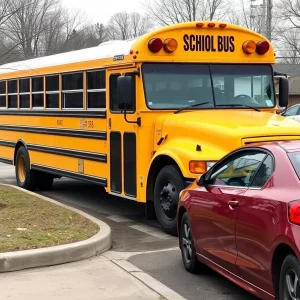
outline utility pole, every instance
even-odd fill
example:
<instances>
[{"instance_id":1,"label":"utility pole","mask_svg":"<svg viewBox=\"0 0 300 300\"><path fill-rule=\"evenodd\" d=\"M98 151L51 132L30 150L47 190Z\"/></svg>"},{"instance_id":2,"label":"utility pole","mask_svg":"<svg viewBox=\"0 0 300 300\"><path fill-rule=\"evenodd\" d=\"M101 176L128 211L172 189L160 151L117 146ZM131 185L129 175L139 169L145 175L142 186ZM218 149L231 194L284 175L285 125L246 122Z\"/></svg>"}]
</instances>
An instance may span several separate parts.
<instances>
[{"instance_id":1,"label":"utility pole","mask_svg":"<svg viewBox=\"0 0 300 300\"><path fill-rule=\"evenodd\" d=\"M267 0L267 15L266 30L267 28L266 32L266 36L270 41L272 37L272 35L271 37L272 29L272 0Z\"/></svg>"},{"instance_id":2,"label":"utility pole","mask_svg":"<svg viewBox=\"0 0 300 300\"><path fill-rule=\"evenodd\" d=\"M265 37L267 35L266 20L266 0L263 0L262 7L262 29L261 27L262 31L262 33Z\"/></svg>"},{"instance_id":3,"label":"utility pole","mask_svg":"<svg viewBox=\"0 0 300 300\"><path fill-rule=\"evenodd\" d=\"M260 29L259 31L262 35L266 36L267 39L271 40L272 26L272 0L262 0L261 4L256 4L256 0L250 0L250 25L251 29L257 30Z\"/></svg>"}]
</instances>

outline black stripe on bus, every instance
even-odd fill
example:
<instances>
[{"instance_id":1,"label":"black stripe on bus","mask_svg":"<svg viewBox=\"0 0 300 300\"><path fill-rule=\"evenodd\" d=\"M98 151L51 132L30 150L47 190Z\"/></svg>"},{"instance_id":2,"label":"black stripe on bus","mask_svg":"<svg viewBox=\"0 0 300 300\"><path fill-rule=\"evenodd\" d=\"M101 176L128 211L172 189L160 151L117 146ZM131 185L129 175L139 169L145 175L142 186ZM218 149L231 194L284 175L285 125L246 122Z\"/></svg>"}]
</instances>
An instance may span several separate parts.
<instances>
[{"instance_id":1,"label":"black stripe on bus","mask_svg":"<svg viewBox=\"0 0 300 300\"><path fill-rule=\"evenodd\" d=\"M91 176L77 173L66 171L60 169L52 168L35 164L33 164L31 165L32 169L43 172L45 172L58 176L72 178L74 179L86 181L92 183L98 184L106 187L107 185L107 179L104 178Z\"/></svg>"},{"instance_id":2,"label":"black stripe on bus","mask_svg":"<svg viewBox=\"0 0 300 300\"><path fill-rule=\"evenodd\" d=\"M14 148L16 144L13 142L8 141L0 140L0 146L2 146Z\"/></svg>"},{"instance_id":3,"label":"black stripe on bus","mask_svg":"<svg viewBox=\"0 0 300 300\"><path fill-rule=\"evenodd\" d=\"M85 138L94 139L106 140L107 136L105 131L93 131L73 130L67 129L45 128L37 127L23 126L1 125L0 126L0 130L7 131L25 132L32 133L46 134L64 136L77 137L81 137Z\"/></svg>"},{"instance_id":4,"label":"black stripe on bus","mask_svg":"<svg viewBox=\"0 0 300 300\"><path fill-rule=\"evenodd\" d=\"M3 163L13 165L13 160L5 158L0 157L0 162Z\"/></svg>"},{"instance_id":5,"label":"black stripe on bus","mask_svg":"<svg viewBox=\"0 0 300 300\"><path fill-rule=\"evenodd\" d=\"M45 116L66 117L72 117L93 118L106 118L106 111L96 111L98 112L92 111L86 111L82 112L72 111L51 111L43 110L39 111L31 110L0 110L0 115L8 115L19 116L17 115L26 116Z\"/></svg>"},{"instance_id":6,"label":"black stripe on bus","mask_svg":"<svg viewBox=\"0 0 300 300\"><path fill-rule=\"evenodd\" d=\"M122 151L121 147L122 147L121 133L118 131L111 131L110 134L110 180L111 190L112 192L121 193L122 191Z\"/></svg>"},{"instance_id":7,"label":"black stripe on bus","mask_svg":"<svg viewBox=\"0 0 300 300\"><path fill-rule=\"evenodd\" d=\"M107 154L86 152L80 151L63 149L59 148L50 147L33 145L31 144L27 144L27 149L29 150L46 153L51 154L59 155L77 158L95 161L100 162L107 162Z\"/></svg>"},{"instance_id":8,"label":"black stripe on bus","mask_svg":"<svg viewBox=\"0 0 300 300\"><path fill-rule=\"evenodd\" d=\"M136 148L136 136L135 132L125 132L123 135L123 154L124 176L124 191L127 196L136 197L137 193L137 189L136 182L137 182L136 163L137 159L136 158L137 153Z\"/></svg>"}]
</instances>

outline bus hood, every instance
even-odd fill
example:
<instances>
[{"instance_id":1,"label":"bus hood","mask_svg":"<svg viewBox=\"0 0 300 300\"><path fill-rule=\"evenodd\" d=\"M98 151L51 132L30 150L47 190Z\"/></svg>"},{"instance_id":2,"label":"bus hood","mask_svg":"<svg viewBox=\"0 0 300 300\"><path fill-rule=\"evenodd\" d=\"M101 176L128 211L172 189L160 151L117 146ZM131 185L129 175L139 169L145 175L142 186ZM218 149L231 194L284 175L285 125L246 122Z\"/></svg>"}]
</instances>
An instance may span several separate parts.
<instances>
[{"instance_id":1,"label":"bus hood","mask_svg":"<svg viewBox=\"0 0 300 300\"><path fill-rule=\"evenodd\" d=\"M158 134L167 141L173 140L177 140L176 144L181 143L192 144L192 148L195 149L195 142L201 146L206 145L212 150L208 151L214 156L218 153L222 155L229 152L238 147L247 143L264 141L290 139L300 139L300 123L288 118L268 112L237 109L216 109L212 110L200 110L187 112L183 111L176 114L170 114L159 117L156 122L156 134ZM157 135L156 142L159 140Z\"/></svg>"}]
</instances>

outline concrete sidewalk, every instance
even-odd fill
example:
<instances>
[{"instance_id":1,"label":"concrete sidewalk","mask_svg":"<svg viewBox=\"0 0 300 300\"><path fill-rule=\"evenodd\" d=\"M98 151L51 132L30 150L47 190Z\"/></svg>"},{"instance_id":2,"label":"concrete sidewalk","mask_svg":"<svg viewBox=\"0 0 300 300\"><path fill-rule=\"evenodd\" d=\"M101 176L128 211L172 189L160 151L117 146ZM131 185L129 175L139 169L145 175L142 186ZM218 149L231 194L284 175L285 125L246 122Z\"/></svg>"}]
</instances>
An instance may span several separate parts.
<instances>
[{"instance_id":1,"label":"concrete sidewalk","mask_svg":"<svg viewBox=\"0 0 300 300\"><path fill-rule=\"evenodd\" d=\"M41 268L0 274L0 300L54 300L76 300L82 299L86 300L113 299L128 299L132 300L137 299L166 299L152 290L108 259L102 256L83 261L52 267Z\"/></svg>"},{"instance_id":2,"label":"concrete sidewalk","mask_svg":"<svg viewBox=\"0 0 300 300\"><path fill-rule=\"evenodd\" d=\"M184 298L130 263L125 259L121 259L113 253L107 252L100 256L82 261L56 266L31 269L0 274L0 282L1 300L73 300L82 299L86 300L127 299L133 300L138 299L149 299L186 300Z\"/></svg>"}]
</instances>

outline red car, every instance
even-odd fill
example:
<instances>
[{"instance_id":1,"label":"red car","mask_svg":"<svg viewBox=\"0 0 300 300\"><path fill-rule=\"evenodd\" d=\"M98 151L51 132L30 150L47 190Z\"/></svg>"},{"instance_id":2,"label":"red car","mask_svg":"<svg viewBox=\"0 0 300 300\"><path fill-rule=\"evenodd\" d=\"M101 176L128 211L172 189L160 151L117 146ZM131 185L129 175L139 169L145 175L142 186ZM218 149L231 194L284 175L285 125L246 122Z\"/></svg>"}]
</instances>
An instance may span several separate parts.
<instances>
[{"instance_id":1,"label":"red car","mask_svg":"<svg viewBox=\"0 0 300 300\"><path fill-rule=\"evenodd\" d=\"M262 299L293 300L300 299L300 150L300 141L283 141L254 144L237 149L223 158L204 174L180 193L177 215L179 243L185 268L192 273L202 266L207 265L244 289Z\"/></svg>"}]
</instances>

